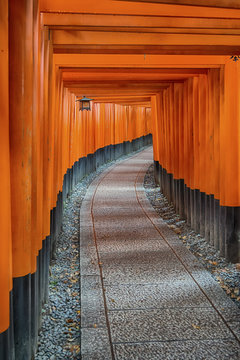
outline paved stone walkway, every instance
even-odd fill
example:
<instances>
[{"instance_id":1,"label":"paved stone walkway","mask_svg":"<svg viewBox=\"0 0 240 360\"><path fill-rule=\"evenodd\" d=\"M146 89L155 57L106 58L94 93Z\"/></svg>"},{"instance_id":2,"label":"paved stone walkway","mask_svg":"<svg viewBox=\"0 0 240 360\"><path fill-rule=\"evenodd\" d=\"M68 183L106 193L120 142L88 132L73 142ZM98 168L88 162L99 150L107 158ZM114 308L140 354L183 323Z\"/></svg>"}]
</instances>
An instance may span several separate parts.
<instances>
[{"instance_id":1,"label":"paved stone walkway","mask_svg":"<svg viewBox=\"0 0 240 360\"><path fill-rule=\"evenodd\" d=\"M198 261L179 240L175 233L159 218L145 196L143 185L144 176L153 159L152 148L148 149L109 168L96 179L89 188L81 208L80 217L80 254L81 290L81 343L82 359L122 359L126 360L135 359L149 360L160 359L232 360L240 360L240 311L224 293L220 287Z\"/></svg>"}]
</instances>

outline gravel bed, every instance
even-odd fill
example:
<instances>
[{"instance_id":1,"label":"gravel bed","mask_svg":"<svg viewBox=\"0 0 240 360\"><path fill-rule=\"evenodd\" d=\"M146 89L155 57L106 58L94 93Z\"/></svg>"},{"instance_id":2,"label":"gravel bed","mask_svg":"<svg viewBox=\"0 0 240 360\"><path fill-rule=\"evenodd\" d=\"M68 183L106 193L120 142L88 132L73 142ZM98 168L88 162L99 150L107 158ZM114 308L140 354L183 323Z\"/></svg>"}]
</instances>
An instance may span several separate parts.
<instances>
[{"instance_id":1,"label":"gravel bed","mask_svg":"<svg viewBox=\"0 0 240 360\"><path fill-rule=\"evenodd\" d=\"M78 184L74 188L71 195L67 199L64 208L62 230L57 242L56 260L51 260L49 286L49 300L42 310L42 326L39 334L38 345L38 351L34 358L37 360L63 360L72 359L76 360L81 358L80 337L80 319L81 315L80 292L79 233L79 216L80 208L88 187L93 180L102 172L111 165L127 158L128 154L115 161L110 162L98 168L96 172L92 173L86 177ZM142 150L139 150L130 154L133 155Z\"/></svg>"},{"instance_id":2,"label":"gravel bed","mask_svg":"<svg viewBox=\"0 0 240 360\"><path fill-rule=\"evenodd\" d=\"M226 261L226 259L220 256L218 251L206 241L202 236L191 229L184 220L180 219L179 215L177 215L172 204L169 203L166 197L162 194L159 186L156 186L154 178L154 168L152 164L146 173L144 181L144 186L147 196L153 207L171 229L176 232L181 242L194 254L220 285L226 293L236 304L240 309L240 263L234 264Z\"/></svg>"},{"instance_id":3,"label":"gravel bed","mask_svg":"<svg viewBox=\"0 0 240 360\"><path fill-rule=\"evenodd\" d=\"M85 178L84 181L76 186L72 194L66 201L63 218L62 231L58 239L56 254L56 259L51 262L50 270L49 293L49 301L44 307L42 311L43 320L38 342L38 352L34 359L40 360L71 359L80 359L80 288L79 275L79 213L80 205L85 194L86 182Z\"/></svg>"}]
</instances>

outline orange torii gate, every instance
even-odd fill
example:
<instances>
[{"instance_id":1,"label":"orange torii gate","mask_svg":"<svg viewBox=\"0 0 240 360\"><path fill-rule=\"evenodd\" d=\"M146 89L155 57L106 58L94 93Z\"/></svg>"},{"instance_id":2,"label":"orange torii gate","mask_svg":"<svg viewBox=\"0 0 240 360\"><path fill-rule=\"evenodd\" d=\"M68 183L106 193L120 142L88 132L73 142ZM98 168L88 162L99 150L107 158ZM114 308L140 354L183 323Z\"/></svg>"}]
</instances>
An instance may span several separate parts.
<instances>
[{"instance_id":1,"label":"orange torii gate","mask_svg":"<svg viewBox=\"0 0 240 360\"><path fill-rule=\"evenodd\" d=\"M1 224L0 269L1 302L0 311L0 358L11 359L30 359L36 348L41 306L47 300L48 268L51 250L60 228L63 201L76 181L106 160L112 159L149 141L149 134L153 133L153 140L156 180L160 182L164 192L183 216L226 256L235 261L239 261L240 152L239 85L239 62L230 60L230 55L240 55L240 2L232 0L230 9L227 0L104 1L46 0L2 0L0 4L1 72L1 138L0 145L1 193L0 220ZM92 112L79 112L75 100L83 95L93 96Z\"/></svg>"}]
</instances>

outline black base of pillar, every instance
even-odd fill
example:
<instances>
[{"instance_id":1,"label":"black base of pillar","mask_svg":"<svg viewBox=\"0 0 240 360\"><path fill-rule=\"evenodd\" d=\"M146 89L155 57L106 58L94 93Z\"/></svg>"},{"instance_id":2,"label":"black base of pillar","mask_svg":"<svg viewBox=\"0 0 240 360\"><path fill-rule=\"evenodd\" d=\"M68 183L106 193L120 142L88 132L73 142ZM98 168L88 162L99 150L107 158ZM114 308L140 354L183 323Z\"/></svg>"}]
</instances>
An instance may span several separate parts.
<instances>
[{"instance_id":1,"label":"black base of pillar","mask_svg":"<svg viewBox=\"0 0 240 360\"><path fill-rule=\"evenodd\" d=\"M200 231L200 191L197 189L195 189L194 192L194 229L198 234Z\"/></svg>"},{"instance_id":2,"label":"black base of pillar","mask_svg":"<svg viewBox=\"0 0 240 360\"><path fill-rule=\"evenodd\" d=\"M184 205L185 207L184 200L184 181L185 180L181 179L179 181L179 191L178 196L179 196L178 200L179 214L182 219L184 216Z\"/></svg>"},{"instance_id":3,"label":"black base of pillar","mask_svg":"<svg viewBox=\"0 0 240 360\"><path fill-rule=\"evenodd\" d=\"M214 243L213 241L214 247L218 250L219 248L219 226L220 208L220 204L219 200L214 199Z\"/></svg>"},{"instance_id":4,"label":"black base of pillar","mask_svg":"<svg viewBox=\"0 0 240 360\"><path fill-rule=\"evenodd\" d=\"M14 359L9 356L11 356L10 333L10 329L8 329L2 333L0 333L0 359L5 360L5 359L7 360L12 359L10 360Z\"/></svg>"},{"instance_id":5,"label":"black base of pillar","mask_svg":"<svg viewBox=\"0 0 240 360\"><path fill-rule=\"evenodd\" d=\"M86 157L84 157L80 159L79 161L79 165L80 181L86 174Z\"/></svg>"},{"instance_id":6,"label":"black base of pillar","mask_svg":"<svg viewBox=\"0 0 240 360\"><path fill-rule=\"evenodd\" d=\"M43 255L43 249L41 249L40 251L39 249L38 261L37 266L38 264L38 284L39 290L38 288L39 302L39 327L41 327L42 321L42 315L43 297L43 290L42 292L43 286L43 268L42 264L43 260L42 261Z\"/></svg>"},{"instance_id":7,"label":"black base of pillar","mask_svg":"<svg viewBox=\"0 0 240 360\"><path fill-rule=\"evenodd\" d=\"M191 213L190 217L191 215L190 221L190 225L194 230L195 220L194 204L194 190L190 189L190 210L191 208L190 215Z\"/></svg>"},{"instance_id":8,"label":"black base of pillar","mask_svg":"<svg viewBox=\"0 0 240 360\"><path fill-rule=\"evenodd\" d=\"M200 193L200 233L204 238L205 234L205 195L206 197L205 193L201 192Z\"/></svg>"},{"instance_id":9,"label":"black base of pillar","mask_svg":"<svg viewBox=\"0 0 240 360\"><path fill-rule=\"evenodd\" d=\"M210 242L210 195L205 195L205 237L206 241Z\"/></svg>"},{"instance_id":10,"label":"black base of pillar","mask_svg":"<svg viewBox=\"0 0 240 360\"><path fill-rule=\"evenodd\" d=\"M186 193L187 209L187 223L190 227L191 225L191 196L190 198L191 189L187 187L186 188Z\"/></svg>"},{"instance_id":11,"label":"black base of pillar","mask_svg":"<svg viewBox=\"0 0 240 360\"><path fill-rule=\"evenodd\" d=\"M160 185L160 181L159 176L160 175L159 170L159 163L156 161L154 161L154 178L156 185Z\"/></svg>"},{"instance_id":12,"label":"black base of pillar","mask_svg":"<svg viewBox=\"0 0 240 360\"><path fill-rule=\"evenodd\" d=\"M31 354L35 354L37 350L38 331L39 327L39 310L38 305L39 307L38 296L39 287L38 282L38 275L37 270L35 273L31 274Z\"/></svg>"},{"instance_id":13,"label":"black base of pillar","mask_svg":"<svg viewBox=\"0 0 240 360\"><path fill-rule=\"evenodd\" d=\"M220 206L219 200L215 199L213 194L208 195L196 189L193 190L186 186L183 179L174 179L172 174L170 174L156 161L154 161L154 178L156 183L160 184L161 190L164 195L174 206L177 213L182 217L186 219L188 225L190 225L196 232L201 234L205 239L218 250L220 250L220 255L235 263L240 261L240 207L226 207Z\"/></svg>"},{"instance_id":14,"label":"black base of pillar","mask_svg":"<svg viewBox=\"0 0 240 360\"><path fill-rule=\"evenodd\" d=\"M173 179L173 191L172 198L173 196L173 201L172 201L176 212L179 213L179 179Z\"/></svg>"},{"instance_id":15,"label":"black base of pillar","mask_svg":"<svg viewBox=\"0 0 240 360\"><path fill-rule=\"evenodd\" d=\"M209 222L210 230L210 244L213 245L214 245L214 209L215 205L214 200L214 195L211 194L210 197L210 218Z\"/></svg>"},{"instance_id":16,"label":"black base of pillar","mask_svg":"<svg viewBox=\"0 0 240 360\"><path fill-rule=\"evenodd\" d=\"M226 207L226 214L225 235L225 255L228 260L234 262L238 262L240 258L240 208L238 207Z\"/></svg>"},{"instance_id":17,"label":"black base of pillar","mask_svg":"<svg viewBox=\"0 0 240 360\"><path fill-rule=\"evenodd\" d=\"M48 236L45 240L45 251L44 262L45 260L44 269L44 275L45 283L44 296L43 300L45 304L48 300L49 294L49 274L50 258L51 240L50 236Z\"/></svg>"},{"instance_id":18,"label":"black base of pillar","mask_svg":"<svg viewBox=\"0 0 240 360\"><path fill-rule=\"evenodd\" d=\"M30 274L23 277L15 278L13 280L13 311L14 333L15 355L15 360L24 360L31 359L31 296L31 276Z\"/></svg>"},{"instance_id":19,"label":"black base of pillar","mask_svg":"<svg viewBox=\"0 0 240 360\"><path fill-rule=\"evenodd\" d=\"M13 317L13 296L11 291L10 294L9 298L10 316L10 325L8 329L2 333L0 333L0 359L7 360L15 360L15 355L14 336Z\"/></svg>"}]
</instances>

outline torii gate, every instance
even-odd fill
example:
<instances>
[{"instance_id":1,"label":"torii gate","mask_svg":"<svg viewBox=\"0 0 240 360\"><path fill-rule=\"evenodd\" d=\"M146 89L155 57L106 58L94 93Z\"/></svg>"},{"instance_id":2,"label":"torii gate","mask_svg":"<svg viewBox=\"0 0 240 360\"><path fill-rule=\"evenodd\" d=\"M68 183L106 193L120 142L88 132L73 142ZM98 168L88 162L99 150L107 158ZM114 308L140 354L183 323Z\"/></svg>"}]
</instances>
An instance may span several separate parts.
<instances>
[{"instance_id":1,"label":"torii gate","mask_svg":"<svg viewBox=\"0 0 240 360\"><path fill-rule=\"evenodd\" d=\"M0 354L7 354L7 359L13 359L14 349L27 360L35 350L38 320L31 316L30 301L37 277L39 257L46 259L43 267L48 265L51 222L51 214L58 213L63 193L63 180L79 160L107 146L121 144L147 135L152 131L153 139L156 180L162 183L163 190L183 216L228 258L239 262L240 150L240 91L239 76L240 62L229 57L240 55L240 3L236 0L208 0L148 0L131 1L117 0L87 1L67 0L0 0L1 31L0 74L2 89L0 100L1 116L0 146L1 192L0 219L1 238L0 251L0 281L1 295L0 318ZM75 99L83 95L92 96L94 100L92 111L87 113L76 112ZM14 293L14 320L23 329L15 335L15 348L12 343L10 317L10 296ZM41 303L47 298L47 281L43 280L44 288ZM32 341L30 335L31 323L35 330ZM24 294L22 298L15 295Z\"/></svg>"}]
</instances>

